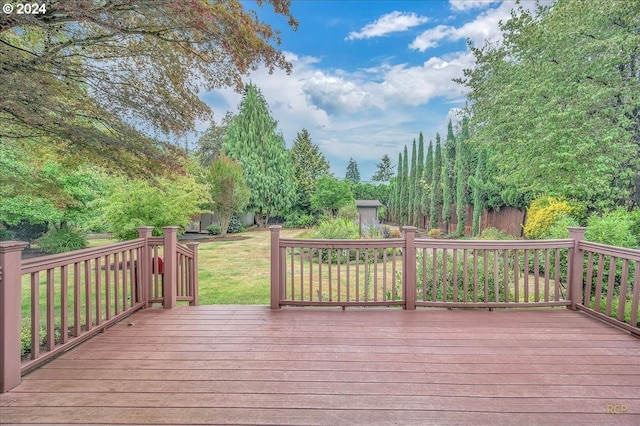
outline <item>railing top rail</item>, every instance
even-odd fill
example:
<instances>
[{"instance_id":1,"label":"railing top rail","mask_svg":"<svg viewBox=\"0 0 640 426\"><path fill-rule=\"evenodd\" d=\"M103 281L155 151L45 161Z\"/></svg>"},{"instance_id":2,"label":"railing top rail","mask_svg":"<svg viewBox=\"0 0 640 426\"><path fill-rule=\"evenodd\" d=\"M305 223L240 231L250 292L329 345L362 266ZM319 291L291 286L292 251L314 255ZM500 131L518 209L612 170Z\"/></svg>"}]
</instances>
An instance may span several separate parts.
<instances>
[{"instance_id":1,"label":"railing top rail","mask_svg":"<svg viewBox=\"0 0 640 426\"><path fill-rule=\"evenodd\" d=\"M152 237L148 239L148 243L151 245L163 245L164 243L164 239L161 235L160 237Z\"/></svg>"},{"instance_id":2,"label":"railing top rail","mask_svg":"<svg viewBox=\"0 0 640 426\"><path fill-rule=\"evenodd\" d=\"M137 239L128 241L106 245L98 247L45 256L26 260L22 262L22 274L26 274L40 271L93 259L97 257L109 255L127 250L137 249L144 246L144 239Z\"/></svg>"},{"instance_id":3,"label":"railing top rail","mask_svg":"<svg viewBox=\"0 0 640 426\"><path fill-rule=\"evenodd\" d=\"M452 240L430 239L420 238L415 240L416 248L462 249L540 249L563 248L572 248L574 245L574 240L570 239L544 240Z\"/></svg>"},{"instance_id":4,"label":"railing top rail","mask_svg":"<svg viewBox=\"0 0 640 426\"><path fill-rule=\"evenodd\" d=\"M579 248L585 251L588 251L630 260L640 261L640 250L638 250L613 246L598 243L583 241L579 242Z\"/></svg>"},{"instance_id":5,"label":"railing top rail","mask_svg":"<svg viewBox=\"0 0 640 426\"><path fill-rule=\"evenodd\" d=\"M177 252L181 254L190 258L194 257L193 256L193 253L191 249L187 248L187 247L180 244L179 243L176 247Z\"/></svg>"},{"instance_id":6,"label":"railing top rail","mask_svg":"<svg viewBox=\"0 0 640 426\"><path fill-rule=\"evenodd\" d=\"M394 238L392 239L379 239L351 240L347 239L343 240L331 239L279 239L279 247L310 248L333 249L356 249L405 247L405 240L401 238Z\"/></svg>"}]
</instances>

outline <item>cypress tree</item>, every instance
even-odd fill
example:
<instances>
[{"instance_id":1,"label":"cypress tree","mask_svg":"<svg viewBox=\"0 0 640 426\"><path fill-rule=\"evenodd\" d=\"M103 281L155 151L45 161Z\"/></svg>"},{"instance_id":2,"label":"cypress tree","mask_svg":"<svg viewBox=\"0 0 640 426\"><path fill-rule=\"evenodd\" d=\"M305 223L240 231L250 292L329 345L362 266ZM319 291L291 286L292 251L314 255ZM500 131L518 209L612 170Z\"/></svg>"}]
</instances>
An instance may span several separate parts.
<instances>
[{"instance_id":1,"label":"cypress tree","mask_svg":"<svg viewBox=\"0 0 640 426\"><path fill-rule=\"evenodd\" d=\"M420 219L423 188L424 159L424 140L422 132L420 132L419 136L417 164L417 168L415 182L414 205L414 221L413 225L418 227Z\"/></svg>"},{"instance_id":2,"label":"cypress tree","mask_svg":"<svg viewBox=\"0 0 640 426\"><path fill-rule=\"evenodd\" d=\"M428 217L430 214L431 197L432 191L431 187L433 168L433 159L434 155L433 150L433 141L429 141L426 160L422 178L423 180L423 188L422 195L421 208L422 214ZM425 222L425 226L427 225Z\"/></svg>"},{"instance_id":3,"label":"cypress tree","mask_svg":"<svg viewBox=\"0 0 640 426\"><path fill-rule=\"evenodd\" d=\"M474 209L472 231L474 237L480 234L480 218L484 209L484 191L483 184L485 177L486 157L486 153L481 149L478 154L478 159L474 177L472 181L473 191L473 205Z\"/></svg>"},{"instance_id":4,"label":"cypress tree","mask_svg":"<svg viewBox=\"0 0 640 426\"><path fill-rule=\"evenodd\" d=\"M433 163L431 187L430 216L431 229L439 228L439 220L441 216L442 200L442 184L441 180L442 168L442 152L440 135L436 132L436 143L433 158Z\"/></svg>"},{"instance_id":5,"label":"cypress tree","mask_svg":"<svg viewBox=\"0 0 640 426\"><path fill-rule=\"evenodd\" d=\"M469 203L468 189L469 171L470 164L469 157L469 153L470 147L467 142L469 137L468 130L468 121L465 117L462 122L462 127L459 135L456 139L456 157L455 162L456 196L455 200L456 204L457 223L456 236L463 236L465 227L467 207Z\"/></svg>"},{"instance_id":6,"label":"cypress tree","mask_svg":"<svg viewBox=\"0 0 640 426\"><path fill-rule=\"evenodd\" d=\"M416 193L417 169L416 162L416 142L414 138L412 145L412 150L410 172L409 176L408 189L407 217L406 224L413 225L416 217L415 212L415 207L417 204L415 197Z\"/></svg>"},{"instance_id":7,"label":"cypress tree","mask_svg":"<svg viewBox=\"0 0 640 426\"><path fill-rule=\"evenodd\" d=\"M268 105L259 89L254 84L250 84L245 87L238 113L230 122L223 140L223 150L232 158L240 162L251 192L249 206L254 213L256 222L259 227L265 227L270 217L291 207L295 199L295 182L293 178L292 163L290 155L286 148L282 134L277 132L277 122L271 117Z\"/></svg>"},{"instance_id":8,"label":"cypress tree","mask_svg":"<svg viewBox=\"0 0 640 426\"><path fill-rule=\"evenodd\" d=\"M398 161L397 176L396 180L395 193L394 222L401 223L402 209L401 203L402 197L402 181L403 169L402 152L399 153Z\"/></svg>"},{"instance_id":9,"label":"cypress tree","mask_svg":"<svg viewBox=\"0 0 640 426\"><path fill-rule=\"evenodd\" d=\"M408 217L409 213L408 210L409 188L409 175L408 154L407 147L405 144L403 154L403 168L401 197L401 206L402 210L401 223L404 225L408 223Z\"/></svg>"},{"instance_id":10,"label":"cypress tree","mask_svg":"<svg viewBox=\"0 0 640 426\"><path fill-rule=\"evenodd\" d=\"M455 192L454 185L455 180L454 165L456 153L455 140L451 119L448 124L447 136L442 153L442 173L441 177L443 194L442 209L442 217L445 224L446 232L450 232L451 213L451 209Z\"/></svg>"}]
</instances>

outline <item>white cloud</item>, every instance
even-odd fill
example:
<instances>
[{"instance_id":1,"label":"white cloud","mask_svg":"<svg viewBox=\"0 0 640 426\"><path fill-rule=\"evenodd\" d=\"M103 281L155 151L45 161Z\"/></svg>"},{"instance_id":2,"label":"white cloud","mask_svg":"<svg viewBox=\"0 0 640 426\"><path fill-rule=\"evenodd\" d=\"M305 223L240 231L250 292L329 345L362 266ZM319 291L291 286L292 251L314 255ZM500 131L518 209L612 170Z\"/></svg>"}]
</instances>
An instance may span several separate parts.
<instances>
[{"instance_id":1,"label":"white cloud","mask_svg":"<svg viewBox=\"0 0 640 426\"><path fill-rule=\"evenodd\" d=\"M365 39L370 38L384 36L390 33L405 31L413 27L420 25L429 21L429 18L423 16L419 16L414 13L406 13L395 11L382 16L372 23L367 24L359 31L349 33L345 40Z\"/></svg>"},{"instance_id":2,"label":"white cloud","mask_svg":"<svg viewBox=\"0 0 640 426\"><path fill-rule=\"evenodd\" d=\"M456 30L454 27L445 25L438 25L436 27L426 30L415 39L409 46L409 48L423 52L427 49L437 47L439 41L446 38L450 38L454 36Z\"/></svg>"},{"instance_id":3,"label":"white cloud","mask_svg":"<svg viewBox=\"0 0 640 426\"><path fill-rule=\"evenodd\" d=\"M465 11L478 8L483 8L488 6L492 3L496 3L496 0L448 0L452 10L461 11Z\"/></svg>"},{"instance_id":4,"label":"white cloud","mask_svg":"<svg viewBox=\"0 0 640 426\"><path fill-rule=\"evenodd\" d=\"M444 58L433 57L424 62L422 66L407 67L406 65L398 65L391 68L385 75L385 79L381 86L387 102L393 101L393 103L414 106L425 104L435 97L440 96L451 98L460 97L462 88L451 79L461 77L465 68L472 68L474 61L473 55L469 52L458 52Z\"/></svg>"},{"instance_id":5,"label":"white cloud","mask_svg":"<svg viewBox=\"0 0 640 426\"><path fill-rule=\"evenodd\" d=\"M326 111L332 115L343 113L353 113L365 108L382 106L376 103L374 97L365 86L354 81L350 81L340 76L333 76L317 69L306 81L303 86L304 91L310 103Z\"/></svg>"},{"instance_id":6,"label":"white cloud","mask_svg":"<svg viewBox=\"0 0 640 426\"><path fill-rule=\"evenodd\" d=\"M443 40L453 41L463 40L468 38L472 40L475 45L482 45L485 40L500 40L502 35L499 25L500 20L505 21L510 18L510 11L515 6L514 2L509 1L505 1L498 7L489 9L478 15L475 20L466 23L459 27L440 25L434 28L428 29L418 36L409 46L412 49L422 52L428 49L436 47Z\"/></svg>"}]
</instances>

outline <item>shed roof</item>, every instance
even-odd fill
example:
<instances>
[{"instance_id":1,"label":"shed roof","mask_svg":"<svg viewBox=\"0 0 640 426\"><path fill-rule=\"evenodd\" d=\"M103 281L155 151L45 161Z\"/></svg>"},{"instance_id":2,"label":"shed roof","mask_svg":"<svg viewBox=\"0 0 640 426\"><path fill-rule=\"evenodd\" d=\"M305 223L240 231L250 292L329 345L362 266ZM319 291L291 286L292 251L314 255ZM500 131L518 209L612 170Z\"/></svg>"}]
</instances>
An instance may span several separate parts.
<instances>
[{"instance_id":1,"label":"shed roof","mask_svg":"<svg viewBox=\"0 0 640 426\"><path fill-rule=\"evenodd\" d=\"M384 205L378 200L356 200L356 207L380 207Z\"/></svg>"}]
</instances>

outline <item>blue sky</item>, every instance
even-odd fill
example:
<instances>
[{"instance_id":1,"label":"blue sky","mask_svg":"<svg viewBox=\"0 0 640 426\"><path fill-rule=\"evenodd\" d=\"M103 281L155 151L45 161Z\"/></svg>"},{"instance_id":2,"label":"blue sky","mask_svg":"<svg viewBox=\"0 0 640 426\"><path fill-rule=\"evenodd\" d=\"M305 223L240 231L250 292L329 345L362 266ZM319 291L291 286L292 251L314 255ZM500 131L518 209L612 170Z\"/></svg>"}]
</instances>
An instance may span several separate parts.
<instances>
[{"instance_id":1,"label":"blue sky","mask_svg":"<svg viewBox=\"0 0 640 426\"><path fill-rule=\"evenodd\" d=\"M446 1L330 1L292 0L291 11L300 24L297 31L290 30L284 18L273 14L269 4L258 10L259 17L281 31L282 41L281 49L293 64L293 72L289 75L279 70L271 74L260 68L246 78L261 88L289 148L299 130L306 128L329 162L333 173L343 179L350 156L356 160L363 181L370 180L381 157L387 153L395 164L400 151L422 132L427 142L435 137L436 131L445 136L448 121L466 102L464 88L450 80L462 76L463 69L473 67L473 57L466 45L467 37L480 47L486 39L500 40L498 21L508 19L513 1L452 0ZM231 90L218 90L200 95L213 110L218 121L228 111L236 112L241 96ZM205 130L210 123L199 123L199 130ZM245 7L255 7L254 2L245 2ZM534 6L533 2L525 2L525 6Z\"/></svg>"}]
</instances>

